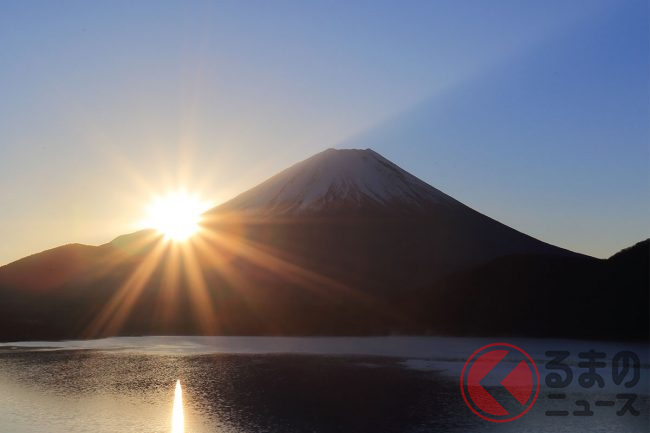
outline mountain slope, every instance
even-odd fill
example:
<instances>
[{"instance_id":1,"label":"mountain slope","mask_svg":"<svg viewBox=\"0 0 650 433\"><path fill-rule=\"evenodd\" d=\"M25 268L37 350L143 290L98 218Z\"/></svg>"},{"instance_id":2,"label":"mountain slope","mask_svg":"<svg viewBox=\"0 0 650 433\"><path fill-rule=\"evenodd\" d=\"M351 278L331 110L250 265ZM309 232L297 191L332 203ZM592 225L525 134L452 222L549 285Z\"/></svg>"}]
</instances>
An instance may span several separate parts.
<instances>
[{"instance_id":1,"label":"mountain slope","mask_svg":"<svg viewBox=\"0 0 650 433\"><path fill-rule=\"evenodd\" d=\"M564 258L539 255L518 255L505 257L467 271L453 274L396 301L412 316L419 327L426 326L433 331L456 335L506 335L574 337L608 339L649 339L650 241L647 239L604 260L580 257Z\"/></svg>"},{"instance_id":2,"label":"mountain slope","mask_svg":"<svg viewBox=\"0 0 650 433\"><path fill-rule=\"evenodd\" d=\"M337 334L342 335L440 332L578 336L585 333L575 327L553 328L545 309L557 294L569 299L561 314L575 313L575 323L591 323L595 317L580 305L591 284L620 283L617 292L639 298L645 265L626 252L606 262L573 253L532 238L475 211L425 183L370 150L328 150L295 165L205 214L201 233L185 244L173 244L152 231L134 232L97 247L73 245L46 251L0 268L0 340L154 334L305 335ZM625 304L610 303L600 287L593 303L600 312L612 305L621 312ZM526 325L537 320L544 326Z\"/></svg>"},{"instance_id":3,"label":"mountain slope","mask_svg":"<svg viewBox=\"0 0 650 433\"><path fill-rule=\"evenodd\" d=\"M206 226L215 231L229 231L228 219L223 216L233 214L247 226L246 235L250 241L264 245L303 267L314 270L356 287L383 292L416 288L446 274L478 265L506 255L528 253L570 256L575 254L532 238L475 211L415 177L371 150L346 149L342 150L328 149L291 167L207 213Z\"/></svg>"},{"instance_id":4,"label":"mountain slope","mask_svg":"<svg viewBox=\"0 0 650 433\"><path fill-rule=\"evenodd\" d=\"M283 171L257 186L217 208L217 212L230 211L250 213L263 216L329 214L339 211L350 213L373 209L377 212L404 214L422 212L439 205L460 205L455 200L410 174L370 149L363 150L353 149L328 149Z\"/></svg>"}]
</instances>

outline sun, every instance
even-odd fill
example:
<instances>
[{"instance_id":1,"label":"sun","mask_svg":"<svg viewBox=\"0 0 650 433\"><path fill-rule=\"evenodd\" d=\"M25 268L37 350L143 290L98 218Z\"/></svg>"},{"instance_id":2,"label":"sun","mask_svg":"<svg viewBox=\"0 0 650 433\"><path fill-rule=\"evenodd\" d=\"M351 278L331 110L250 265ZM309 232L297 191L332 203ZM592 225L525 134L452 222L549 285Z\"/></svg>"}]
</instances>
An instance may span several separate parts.
<instances>
[{"instance_id":1,"label":"sun","mask_svg":"<svg viewBox=\"0 0 650 433\"><path fill-rule=\"evenodd\" d=\"M199 231L201 216L209 207L207 203L199 199L198 196L189 194L184 191L177 191L164 195L153 200L148 209L148 216L145 222L146 226L157 230L170 240L177 241L182 241L186 240Z\"/></svg>"}]
</instances>

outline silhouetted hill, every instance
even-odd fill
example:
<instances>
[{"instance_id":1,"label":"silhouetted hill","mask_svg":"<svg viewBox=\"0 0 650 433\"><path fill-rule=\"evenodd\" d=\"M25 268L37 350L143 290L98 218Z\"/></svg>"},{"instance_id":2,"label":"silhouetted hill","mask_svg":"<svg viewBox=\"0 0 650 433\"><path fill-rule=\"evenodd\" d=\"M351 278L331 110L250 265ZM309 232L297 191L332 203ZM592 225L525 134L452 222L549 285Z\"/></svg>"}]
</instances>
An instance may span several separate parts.
<instances>
[{"instance_id":1,"label":"silhouetted hill","mask_svg":"<svg viewBox=\"0 0 650 433\"><path fill-rule=\"evenodd\" d=\"M427 333L622 338L648 338L648 240L605 260L597 260L544 243L484 216L413 176L371 150L328 150L297 164L205 214L202 231L184 244L176 244L149 230L121 236L102 246L69 245L49 250L0 267L0 340L71 338L145 334L258 335L359 335L401 333L422 334Z\"/></svg>"},{"instance_id":2,"label":"silhouetted hill","mask_svg":"<svg viewBox=\"0 0 650 433\"><path fill-rule=\"evenodd\" d=\"M650 320L649 316L650 266L650 241L645 240L616 254L607 260L584 258L563 258L538 255L520 255L501 258L469 271L456 273L416 292L415 296L408 295L403 300L418 326L427 323L432 332L459 335L492 335L564 336L611 339L648 339Z\"/></svg>"},{"instance_id":3,"label":"silhouetted hill","mask_svg":"<svg viewBox=\"0 0 650 433\"><path fill-rule=\"evenodd\" d=\"M176 279L170 282L170 270L176 254L171 245L164 246L144 285L137 286L140 258L135 259L112 246L103 246L105 263L111 263L108 272L100 265L55 288L32 290L5 286L0 289L0 338L4 340L77 338L113 335L174 334L275 335L384 335L394 333L419 334L587 337L613 339L648 339L648 245L647 241L607 260L539 255L513 255L447 276L421 289L383 293L370 293L321 276L273 256L260 256L260 263L227 250L218 254L223 266L211 267L201 258L196 258L202 270L203 286L194 284L187 269L178 268ZM123 314L116 328L110 323Z\"/></svg>"}]
</instances>

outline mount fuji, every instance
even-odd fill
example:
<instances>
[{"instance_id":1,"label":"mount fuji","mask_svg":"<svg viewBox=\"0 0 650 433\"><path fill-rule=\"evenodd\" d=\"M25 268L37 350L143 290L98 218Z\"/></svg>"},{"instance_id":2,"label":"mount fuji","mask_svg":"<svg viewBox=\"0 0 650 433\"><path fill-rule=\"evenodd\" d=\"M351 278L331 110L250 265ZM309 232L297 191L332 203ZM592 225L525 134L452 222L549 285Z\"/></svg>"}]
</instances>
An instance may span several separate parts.
<instances>
[{"instance_id":1,"label":"mount fuji","mask_svg":"<svg viewBox=\"0 0 650 433\"><path fill-rule=\"evenodd\" d=\"M337 213L360 213L373 210L377 213L404 214L412 214L421 213L441 205L450 206L458 206L458 202L412 175L370 149L363 150L353 149L328 149L283 171L257 186L219 207L217 211L227 210L266 215L319 215Z\"/></svg>"},{"instance_id":2,"label":"mount fuji","mask_svg":"<svg viewBox=\"0 0 650 433\"><path fill-rule=\"evenodd\" d=\"M247 237L284 253L293 261L308 269L315 269L342 282L371 291L403 291L429 283L437 277L512 254L543 254L565 256L579 255L545 243L519 232L477 212L412 175L370 149L328 149L296 164L207 213L206 225L214 230L224 229L219 223L226 215L235 215L240 219L251 222Z\"/></svg>"},{"instance_id":3,"label":"mount fuji","mask_svg":"<svg viewBox=\"0 0 650 433\"><path fill-rule=\"evenodd\" d=\"M123 235L102 246L70 244L39 253L0 267L0 340L76 338L121 335L183 334L276 335L344 335L409 333L590 336L612 331L602 319L605 314L635 324L647 324L647 302L633 305L611 302L611 290L647 299L648 241L607 260L598 260L542 242L479 213L414 176L372 150L328 149L292 166L204 214L201 232L180 247L149 230ZM632 333L613 331L612 337L647 338L647 326ZM553 310L558 299L564 302L559 323ZM587 297L589 310L582 304Z\"/></svg>"}]
</instances>

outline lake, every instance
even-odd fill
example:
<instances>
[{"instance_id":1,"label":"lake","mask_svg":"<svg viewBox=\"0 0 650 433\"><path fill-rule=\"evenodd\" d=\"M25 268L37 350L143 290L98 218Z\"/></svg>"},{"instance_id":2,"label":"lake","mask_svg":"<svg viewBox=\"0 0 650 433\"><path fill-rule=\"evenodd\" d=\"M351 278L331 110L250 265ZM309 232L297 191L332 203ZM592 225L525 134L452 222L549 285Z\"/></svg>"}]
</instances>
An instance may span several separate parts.
<instances>
[{"instance_id":1,"label":"lake","mask_svg":"<svg viewBox=\"0 0 650 433\"><path fill-rule=\"evenodd\" d=\"M170 432L175 383L180 378L184 397L185 433L219 432L229 433L242 432L525 432L646 432L650 431L648 367L648 345L587 341L559 341L524 339L507 340L528 352L540 370L541 384L538 398L530 411L512 422L492 423L477 417L467 407L460 392L459 379L465 360L476 350L495 339L424 337L331 338L267 337L122 337L87 341L0 343L0 432L22 433L43 432ZM545 384L549 350L566 350L572 352L567 361L574 371L574 381L563 391L567 396L565 401L550 400L548 395L557 392ZM607 367L598 370L604 378L605 386L586 389L578 385L579 365L578 353L592 348L607 354ZM622 350L635 352L641 360L640 381L630 389L612 382L610 358ZM591 402L615 399L615 407L597 407L591 403L592 416L547 417L546 411L561 408L571 412L581 409L574 403L580 399ZM638 396L633 406L640 414L615 415L625 402L615 396L631 392ZM482 382L498 399L507 397L503 388L489 382Z\"/></svg>"}]
</instances>

